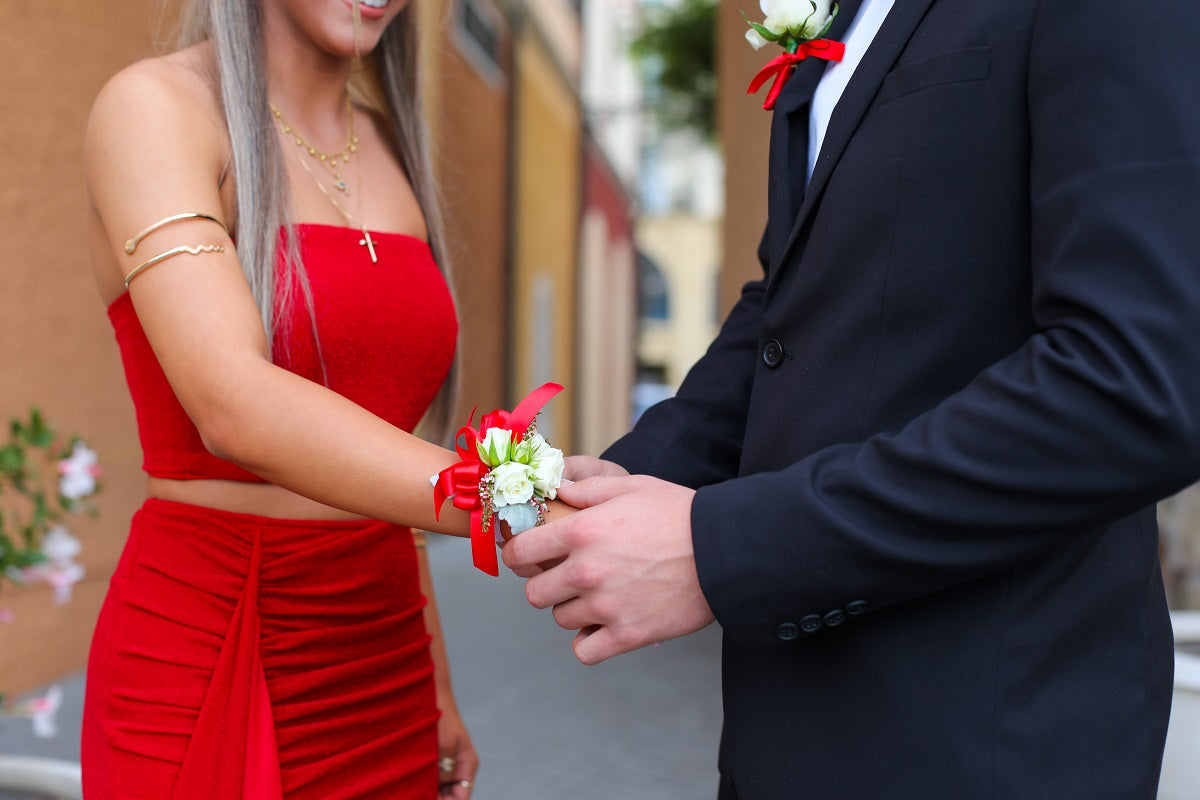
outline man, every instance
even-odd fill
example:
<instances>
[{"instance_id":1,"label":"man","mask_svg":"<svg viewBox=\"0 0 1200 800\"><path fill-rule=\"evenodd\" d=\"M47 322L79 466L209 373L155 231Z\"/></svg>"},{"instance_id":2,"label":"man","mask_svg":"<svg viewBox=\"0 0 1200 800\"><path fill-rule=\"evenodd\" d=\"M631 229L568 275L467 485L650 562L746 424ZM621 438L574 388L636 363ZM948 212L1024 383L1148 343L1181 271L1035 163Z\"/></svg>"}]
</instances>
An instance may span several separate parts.
<instances>
[{"instance_id":1,"label":"man","mask_svg":"<svg viewBox=\"0 0 1200 800\"><path fill-rule=\"evenodd\" d=\"M576 460L574 475L599 475L562 490L567 502L591 508L513 540L504 550L505 563L530 578L526 595L577 634L574 651L588 664L719 621L725 633L721 798L997 798L1154 798L1171 697L1172 641L1158 565L1153 502L1200 477L1200 218L1200 5L1192 0L893 0L846 1L829 37L847 42L845 64L806 60L779 96L772 127L768 222L759 252L764 277L747 285L713 345L674 398L655 407L604 458L641 477L619 478L616 465ZM827 85L846 66L852 70L819 141ZM535 565L566 558L540 575Z\"/></svg>"}]
</instances>

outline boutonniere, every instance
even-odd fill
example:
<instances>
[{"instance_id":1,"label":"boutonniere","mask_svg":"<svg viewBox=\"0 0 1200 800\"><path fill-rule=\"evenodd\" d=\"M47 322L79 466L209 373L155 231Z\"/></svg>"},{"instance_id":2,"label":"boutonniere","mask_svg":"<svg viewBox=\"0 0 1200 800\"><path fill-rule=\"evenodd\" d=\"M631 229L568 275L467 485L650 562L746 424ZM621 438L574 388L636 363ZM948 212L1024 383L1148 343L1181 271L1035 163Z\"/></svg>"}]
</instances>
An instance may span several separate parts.
<instances>
[{"instance_id":1,"label":"boutonniere","mask_svg":"<svg viewBox=\"0 0 1200 800\"><path fill-rule=\"evenodd\" d=\"M845 43L822 38L829 31L838 12L838 5L827 0L760 0L760 6L765 16L763 23L756 23L745 17L750 28L745 37L757 51L771 41L784 48L785 52L768 63L755 77L746 92L754 95L768 80L775 78L763 105L764 110L772 110L780 93L799 63L809 57L838 62L844 57Z\"/></svg>"},{"instance_id":2,"label":"boutonniere","mask_svg":"<svg viewBox=\"0 0 1200 800\"><path fill-rule=\"evenodd\" d=\"M564 387L548 382L523 399L511 412L501 409L483 415L478 428L473 427L473 412L467 426L460 428L456 440L456 449L461 461L433 476L435 515L440 517L440 510L446 501L471 514L471 534L473 561L476 567L494 576L498 575L498 564L493 537L497 518L508 523L514 535L543 523L549 500L555 499L564 468L563 452L551 446L536 430L537 416L544 404Z\"/></svg>"}]
</instances>

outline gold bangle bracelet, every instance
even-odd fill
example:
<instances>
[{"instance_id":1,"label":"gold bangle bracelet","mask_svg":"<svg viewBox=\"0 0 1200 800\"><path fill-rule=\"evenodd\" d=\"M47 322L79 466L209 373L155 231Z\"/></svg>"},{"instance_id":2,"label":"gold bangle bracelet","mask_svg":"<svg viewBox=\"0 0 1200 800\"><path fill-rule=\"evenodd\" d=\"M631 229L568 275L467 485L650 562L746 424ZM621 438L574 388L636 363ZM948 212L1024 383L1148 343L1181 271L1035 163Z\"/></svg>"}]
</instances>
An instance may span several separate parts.
<instances>
[{"instance_id":1,"label":"gold bangle bracelet","mask_svg":"<svg viewBox=\"0 0 1200 800\"><path fill-rule=\"evenodd\" d=\"M196 218L210 221L220 225L228 236L228 230L222 221L211 215L201 212L184 212L169 216L155 222L132 238L126 241L124 248L126 253L132 255L143 238L157 230L169 224L183 220Z\"/></svg>"},{"instance_id":2,"label":"gold bangle bracelet","mask_svg":"<svg viewBox=\"0 0 1200 800\"><path fill-rule=\"evenodd\" d=\"M172 248L149 259L138 266L125 276L124 280L125 288L128 289L132 280L145 270L171 257L182 254L198 255L204 253L217 253L224 252L223 245L206 244L193 247L183 245Z\"/></svg>"},{"instance_id":3,"label":"gold bangle bracelet","mask_svg":"<svg viewBox=\"0 0 1200 800\"><path fill-rule=\"evenodd\" d=\"M427 545L427 535L423 532L414 530L412 533L414 546L419 549L424 549Z\"/></svg>"}]
</instances>

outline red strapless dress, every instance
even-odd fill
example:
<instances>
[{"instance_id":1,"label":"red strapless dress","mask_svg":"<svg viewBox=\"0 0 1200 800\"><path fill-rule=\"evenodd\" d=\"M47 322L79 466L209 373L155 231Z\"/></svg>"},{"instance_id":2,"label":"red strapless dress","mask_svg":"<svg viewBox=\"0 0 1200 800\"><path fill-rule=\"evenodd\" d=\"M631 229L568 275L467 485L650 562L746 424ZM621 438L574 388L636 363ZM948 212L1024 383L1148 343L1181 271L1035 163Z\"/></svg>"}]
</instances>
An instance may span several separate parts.
<instances>
[{"instance_id":1,"label":"red strapless dress","mask_svg":"<svg viewBox=\"0 0 1200 800\"><path fill-rule=\"evenodd\" d=\"M378 521L314 521L265 518L151 499L138 511L98 622L89 659L82 748L84 793L88 800L172 798L179 800L385 798L431 800L437 796L437 710L415 553L409 529ZM378 233L379 264L372 264L358 243L362 232L332 226L300 225L296 229L312 289L324 371L303 303L275 340L278 364L329 387L406 431L413 428L438 390L452 361L457 325L449 293L425 243L411 237ZM137 414L146 473L166 478L259 481L257 477L210 455L166 382L126 293L109 307Z\"/></svg>"}]
</instances>

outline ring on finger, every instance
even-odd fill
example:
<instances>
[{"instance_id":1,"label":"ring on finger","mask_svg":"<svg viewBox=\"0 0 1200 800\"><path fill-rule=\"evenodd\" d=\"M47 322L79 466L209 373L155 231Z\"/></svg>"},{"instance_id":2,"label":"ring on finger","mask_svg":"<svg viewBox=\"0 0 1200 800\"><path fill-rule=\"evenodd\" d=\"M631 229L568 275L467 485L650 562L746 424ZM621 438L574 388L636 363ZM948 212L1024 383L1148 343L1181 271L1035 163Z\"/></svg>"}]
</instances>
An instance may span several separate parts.
<instances>
[{"instance_id":1,"label":"ring on finger","mask_svg":"<svg viewBox=\"0 0 1200 800\"><path fill-rule=\"evenodd\" d=\"M452 772L456 765L456 760L448 756L439 758L438 767L441 772Z\"/></svg>"}]
</instances>

